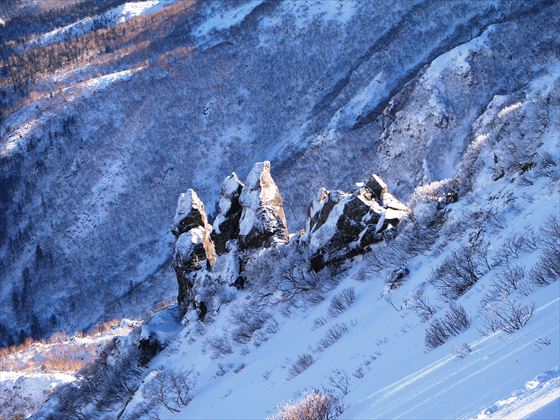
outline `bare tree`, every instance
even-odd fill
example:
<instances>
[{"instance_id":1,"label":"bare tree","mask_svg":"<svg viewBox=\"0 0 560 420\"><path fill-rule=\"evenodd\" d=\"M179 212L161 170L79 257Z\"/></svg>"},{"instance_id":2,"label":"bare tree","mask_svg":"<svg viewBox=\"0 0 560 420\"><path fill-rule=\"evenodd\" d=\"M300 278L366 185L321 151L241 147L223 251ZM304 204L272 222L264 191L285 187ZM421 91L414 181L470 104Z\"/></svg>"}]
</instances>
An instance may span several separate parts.
<instances>
[{"instance_id":1,"label":"bare tree","mask_svg":"<svg viewBox=\"0 0 560 420\"><path fill-rule=\"evenodd\" d=\"M442 317L434 319L430 324L426 331L425 340L426 346L429 350L435 348L443 344L452 336L456 336L470 327L470 320L464 308L460 306L451 305L450 309Z\"/></svg>"},{"instance_id":2,"label":"bare tree","mask_svg":"<svg viewBox=\"0 0 560 420\"><path fill-rule=\"evenodd\" d=\"M355 300L355 289L351 287L352 288L347 288L332 298L329 306L327 311L329 315L333 317L337 317L348 309L352 304Z\"/></svg>"},{"instance_id":3,"label":"bare tree","mask_svg":"<svg viewBox=\"0 0 560 420\"><path fill-rule=\"evenodd\" d=\"M150 380L143 389L142 393L145 399L151 399L172 413L178 413L180 409L188 405L192 398L191 392L195 385L195 379L197 375L193 368L192 369L177 372L165 370L155 371L150 374Z\"/></svg>"},{"instance_id":4,"label":"bare tree","mask_svg":"<svg viewBox=\"0 0 560 420\"><path fill-rule=\"evenodd\" d=\"M469 244L464 245L453 251L431 275L430 281L439 291L444 298L450 301L456 300L470 289L484 275L490 270L490 266L487 257L488 256L487 247L480 238L475 238Z\"/></svg>"},{"instance_id":5,"label":"bare tree","mask_svg":"<svg viewBox=\"0 0 560 420\"><path fill-rule=\"evenodd\" d=\"M329 384L341 394L341 396L345 396L349 393L349 389L351 381L351 377L343 370L335 369L332 374L329 378Z\"/></svg>"},{"instance_id":6,"label":"bare tree","mask_svg":"<svg viewBox=\"0 0 560 420\"><path fill-rule=\"evenodd\" d=\"M416 293L406 300L405 303L407 308L416 312L416 313L422 320L426 321L435 315L437 311L437 307L431 303L427 297L424 294L422 290L417 290Z\"/></svg>"},{"instance_id":7,"label":"bare tree","mask_svg":"<svg viewBox=\"0 0 560 420\"><path fill-rule=\"evenodd\" d=\"M484 306L484 324L485 332L493 332L501 330L509 334L512 334L526 325L532 316L534 309L534 304L528 305L521 304L509 298L506 298L501 302L493 304L488 304Z\"/></svg>"}]
</instances>

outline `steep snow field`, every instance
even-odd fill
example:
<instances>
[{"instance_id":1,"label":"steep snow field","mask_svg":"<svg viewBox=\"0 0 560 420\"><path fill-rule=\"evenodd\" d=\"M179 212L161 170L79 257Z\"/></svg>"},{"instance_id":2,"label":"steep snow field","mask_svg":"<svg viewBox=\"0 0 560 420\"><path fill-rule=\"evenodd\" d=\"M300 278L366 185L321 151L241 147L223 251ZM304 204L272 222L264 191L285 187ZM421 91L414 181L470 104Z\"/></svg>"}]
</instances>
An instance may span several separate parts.
<instances>
[{"instance_id":1,"label":"steep snow field","mask_svg":"<svg viewBox=\"0 0 560 420\"><path fill-rule=\"evenodd\" d=\"M481 336L485 328L484 317L480 313L480 300L488 293L497 270L492 270L458 301L472 318L470 329L433 350L427 352L424 341L427 324L402 302L418 288L425 288L428 275L449 253L444 251L434 258L428 251L408 262L411 273L401 288L390 294L393 306L382 296L387 270L374 271L368 268L368 256L344 273L338 285L320 305L294 308L288 316L276 316L280 330L263 344L233 345L233 352L213 359L206 340L210 337L227 333L236 325L227 310L221 310L214 323L199 329L204 333L197 333L194 327L187 328L188 333L152 362L152 368L197 369L200 373L191 403L179 413L160 412L166 418L264 418L274 413L278 403L296 398L297 392L322 387L334 387L329 378L342 374L349 377L347 394L343 398L345 409L341 418L404 418L408 419L459 418L524 418L534 413L537 418L557 418L559 412L552 407L553 417L538 417L538 410L558 399L560 391L559 375L560 357L560 286L558 282L537 289L528 296L515 296L519 304L535 304L534 314L524 328L511 335L501 331ZM543 193L541 183L523 190L523 195L537 198L516 216L506 213L505 229L496 230L489 252L497 251L505 239L516 233L525 235L527 226L537 227L551 215L558 215L557 189ZM330 299L345 288L355 289L356 300L346 312L334 318L327 316ZM326 331L336 325L343 325L348 329L337 342L325 349L319 344ZM291 379L290 368L300 354L312 354L313 364ZM468 217L469 207L461 202L451 205L450 218ZM521 255L515 263L526 268L537 264L539 253ZM490 186L476 192L482 202L504 189ZM315 319L327 319L318 329Z\"/></svg>"}]
</instances>

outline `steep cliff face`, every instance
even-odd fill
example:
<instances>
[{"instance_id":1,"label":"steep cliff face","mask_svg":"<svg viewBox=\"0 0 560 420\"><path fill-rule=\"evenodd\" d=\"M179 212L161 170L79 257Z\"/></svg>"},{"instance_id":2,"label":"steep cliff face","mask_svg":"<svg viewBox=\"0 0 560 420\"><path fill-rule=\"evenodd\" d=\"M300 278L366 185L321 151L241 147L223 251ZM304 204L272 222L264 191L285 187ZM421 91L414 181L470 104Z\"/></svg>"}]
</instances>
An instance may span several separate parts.
<instances>
[{"instance_id":1,"label":"steep cliff face","mask_svg":"<svg viewBox=\"0 0 560 420\"><path fill-rule=\"evenodd\" d=\"M472 125L498 94L508 96L543 74L554 71L558 58L558 2L541 1L464 2L444 2L296 1L155 2L127 10L125 23L109 21L88 27L87 21L55 33L52 25L29 27L28 38L10 52L24 63L15 76L27 75L28 51L42 68L24 95L7 88L8 102L0 130L0 301L5 309L0 316L12 336L28 335L32 311L41 319L43 332L84 327L100 318L139 314L162 298L171 299L176 287L169 261L173 258L174 238L168 228L177 195L187 185L195 187L208 209L215 209L223 178L234 170L248 174L254 161L272 161L277 185L282 190L286 223L280 218L270 237L285 240L285 223L294 231L304 227L305 209L319 187L327 186L334 201L336 189L351 191L353 181L366 178L374 168L389 184L389 190L406 202L417 185L451 177L466 149ZM238 217L248 221L250 204L238 204L234 194L220 211L236 227ZM238 235L213 217L224 237L213 239L217 253L224 253L228 237ZM49 45L56 33L67 33L71 41ZM254 234L240 231L249 246ZM56 313L56 327L45 321Z\"/></svg>"}]
</instances>

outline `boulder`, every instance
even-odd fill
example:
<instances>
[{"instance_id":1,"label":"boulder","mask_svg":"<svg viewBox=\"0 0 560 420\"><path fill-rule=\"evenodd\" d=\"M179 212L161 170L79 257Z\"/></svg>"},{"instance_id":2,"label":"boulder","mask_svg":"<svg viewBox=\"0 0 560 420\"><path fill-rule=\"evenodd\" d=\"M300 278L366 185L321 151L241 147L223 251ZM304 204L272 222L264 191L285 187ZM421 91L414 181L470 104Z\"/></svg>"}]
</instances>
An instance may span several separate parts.
<instances>
[{"instance_id":1,"label":"boulder","mask_svg":"<svg viewBox=\"0 0 560 420\"><path fill-rule=\"evenodd\" d=\"M322 189L309 207L305 233L302 237L303 241L307 242L312 253L311 266L314 271L319 271L329 264L339 264L348 259L365 252L371 244L383 240L385 232L395 227L408 213L408 208L387 191L387 186L380 177L374 174L370 179L351 194L339 191L329 192Z\"/></svg>"},{"instance_id":2,"label":"boulder","mask_svg":"<svg viewBox=\"0 0 560 420\"><path fill-rule=\"evenodd\" d=\"M208 223L204 205L194 190L190 189L185 193L181 193L179 197L176 212L173 223L172 232L177 237L195 227L200 226L207 226Z\"/></svg>"},{"instance_id":3,"label":"boulder","mask_svg":"<svg viewBox=\"0 0 560 420\"><path fill-rule=\"evenodd\" d=\"M239 226L242 213L242 208L240 200L240 196L243 188L243 183L238 179L237 174L233 173L224 180L221 188L220 199L218 204L217 215L213 224L212 238L214 242L217 254L224 254L227 250L226 244L230 240L237 239L239 232Z\"/></svg>"},{"instance_id":4,"label":"boulder","mask_svg":"<svg viewBox=\"0 0 560 420\"><path fill-rule=\"evenodd\" d=\"M267 247L286 242L288 238L288 230L283 207L283 203L280 191L270 174L270 162L266 161L255 164L248 176L240 195L240 201L242 208L242 212L239 227L239 245L240 249Z\"/></svg>"}]
</instances>

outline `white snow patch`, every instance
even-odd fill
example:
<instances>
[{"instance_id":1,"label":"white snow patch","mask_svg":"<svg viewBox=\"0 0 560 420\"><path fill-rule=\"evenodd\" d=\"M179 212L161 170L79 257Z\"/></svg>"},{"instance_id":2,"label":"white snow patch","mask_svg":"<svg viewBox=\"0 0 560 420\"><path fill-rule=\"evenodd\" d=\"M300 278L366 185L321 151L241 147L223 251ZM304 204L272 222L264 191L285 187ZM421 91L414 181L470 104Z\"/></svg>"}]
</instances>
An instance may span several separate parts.
<instances>
[{"instance_id":1,"label":"white snow patch","mask_svg":"<svg viewBox=\"0 0 560 420\"><path fill-rule=\"evenodd\" d=\"M107 28L127 21L133 18L157 12L163 7L174 3L178 0L148 0L146 1L125 3L101 15L92 17L87 17L81 20L66 26L54 30L44 34L29 43L31 46L40 45L48 45L60 42L80 36L92 31L97 27Z\"/></svg>"},{"instance_id":2,"label":"white snow patch","mask_svg":"<svg viewBox=\"0 0 560 420\"><path fill-rule=\"evenodd\" d=\"M214 31L220 31L228 29L240 23L258 6L263 3L264 0L252 0L240 6L218 13L218 11L192 31L193 35L203 40L209 36Z\"/></svg>"},{"instance_id":3,"label":"white snow patch","mask_svg":"<svg viewBox=\"0 0 560 420\"><path fill-rule=\"evenodd\" d=\"M186 193L181 193L179 197L175 215L173 221L174 225L178 225L185 216L187 215L191 208L196 195L195 191L189 188Z\"/></svg>"}]
</instances>

